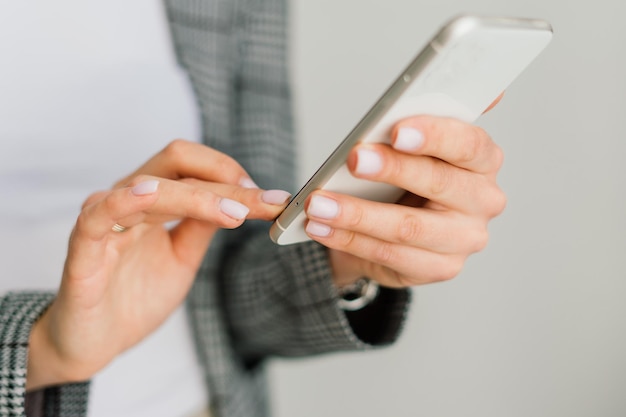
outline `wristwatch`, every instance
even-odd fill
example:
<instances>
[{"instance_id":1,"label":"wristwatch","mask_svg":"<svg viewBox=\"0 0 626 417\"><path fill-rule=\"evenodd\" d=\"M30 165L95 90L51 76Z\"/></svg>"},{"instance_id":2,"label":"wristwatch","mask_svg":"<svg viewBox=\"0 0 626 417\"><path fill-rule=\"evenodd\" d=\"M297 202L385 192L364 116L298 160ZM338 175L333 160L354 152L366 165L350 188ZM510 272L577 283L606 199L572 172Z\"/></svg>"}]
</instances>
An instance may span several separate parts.
<instances>
[{"instance_id":1,"label":"wristwatch","mask_svg":"<svg viewBox=\"0 0 626 417\"><path fill-rule=\"evenodd\" d=\"M361 309L371 303L376 297L379 291L379 286L377 282L366 278L362 278L351 284L338 288L338 296L339 294L338 306L345 311L355 311Z\"/></svg>"}]
</instances>

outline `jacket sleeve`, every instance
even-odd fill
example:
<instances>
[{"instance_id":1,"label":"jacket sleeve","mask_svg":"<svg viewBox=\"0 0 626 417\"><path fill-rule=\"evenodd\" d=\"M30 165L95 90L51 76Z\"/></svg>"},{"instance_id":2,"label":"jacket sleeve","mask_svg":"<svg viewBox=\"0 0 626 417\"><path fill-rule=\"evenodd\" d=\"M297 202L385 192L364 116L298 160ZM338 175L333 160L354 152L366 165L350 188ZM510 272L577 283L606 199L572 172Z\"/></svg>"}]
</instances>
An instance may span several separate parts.
<instances>
[{"instance_id":1,"label":"jacket sleeve","mask_svg":"<svg viewBox=\"0 0 626 417\"><path fill-rule=\"evenodd\" d=\"M301 356L341 350L360 349L389 344L397 338L403 323L410 297L408 290L382 289L376 301L365 309L346 315L338 306L326 249L315 242L286 246L276 246L268 237L268 224L249 222L243 228L228 233L223 266L222 297L235 347L243 357L253 361L269 355ZM255 0L242 20L239 42L239 59L235 84L235 106L237 118L233 124L233 139L236 145L230 149L234 156L263 188L280 188L294 191L295 166L294 137L292 122L287 49L287 8L284 0Z\"/></svg>"},{"instance_id":2,"label":"jacket sleeve","mask_svg":"<svg viewBox=\"0 0 626 417\"><path fill-rule=\"evenodd\" d=\"M0 297L0 417L21 417L26 415L30 417L82 417L86 415L88 390L88 383L79 383L47 388L26 395L26 378L29 336L33 324L46 309L54 298L54 294L46 292L21 292L8 294Z\"/></svg>"}]
</instances>

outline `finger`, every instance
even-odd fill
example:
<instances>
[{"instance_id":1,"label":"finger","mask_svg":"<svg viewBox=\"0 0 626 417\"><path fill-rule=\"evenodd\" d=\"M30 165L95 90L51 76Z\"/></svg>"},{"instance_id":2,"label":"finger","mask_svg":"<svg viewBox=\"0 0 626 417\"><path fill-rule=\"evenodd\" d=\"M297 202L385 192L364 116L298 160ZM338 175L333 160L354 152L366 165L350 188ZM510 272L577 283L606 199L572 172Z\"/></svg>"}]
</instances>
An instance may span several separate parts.
<instances>
[{"instance_id":1,"label":"finger","mask_svg":"<svg viewBox=\"0 0 626 417\"><path fill-rule=\"evenodd\" d=\"M125 218L120 221L121 225L134 224L139 222L154 223L164 223L169 221L190 218L215 224L223 228L232 228L237 227L247 218L270 220L276 217L286 205L290 193L278 190L263 190L224 184L210 183L193 179L175 180L160 179L160 196L158 200L148 211ZM132 181L144 181L154 177L140 176Z\"/></svg>"},{"instance_id":2,"label":"finger","mask_svg":"<svg viewBox=\"0 0 626 417\"><path fill-rule=\"evenodd\" d=\"M382 241L373 237L341 229L331 229L329 234L323 237L311 232L319 226L326 226L311 220L306 225L307 232L312 239L330 248L351 254L362 260L360 268L368 278L374 279L383 285L394 287L405 287L452 279L459 273L463 265L465 257L445 255L399 244Z\"/></svg>"},{"instance_id":3,"label":"finger","mask_svg":"<svg viewBox=\"0 0 626 417\"><path fill-rule=\"evenodd\" d=\"M504 208L506 201L503 193L492 179L458 167L436 158L424 156L416 156L398 152L386 145L367 144L358 146L351 154L348 163L353 175L374 181L383 182L391 184L440 204L448 208L468 213L484 215L490 218L500 213Z\"/></svg>"},{"instance_id":4,"label":"finger","mask_svg":"<svg viewBox=\"0 0 626 417\"><path fill-rule=\"evenodd\" d=\"M146 210L155 205L159 198L161 183L157 180L146 177L144 181L140 181L132 187L123 188L108 192L106 196L84 208L78 218L76 228L76 232L83 236L92 240L99 240L108 235L112 228L120 219L143 213Z\"/></svg>"},{"instance_id":5,"label":"finger","mask_svg":"<svg viewBox=\"0 0 626 417\"><path fill-rule=\"evenodd\" d=\"M393 128L391 141L394 149L409 154L431 156L445 161L455 166L479 173L488 174L495 174L501 166L503 161L503 152L493 141L485 131L479 127L454 119L429 116L418 116L403 120Z\"/></svg>"},{"instance_id":6,"label":"finger","mask_svg":"<svg viewBox=\"0 0 626 417\"><path fill-rule=\"evenodd\" d=\"M87 206L80 213L70 239L67 268L70 277L84 277L92 275L101 265L105 254L108 237L112 234L111 229L120 219L142 212L154 204L158 198L158 182L150 181L138 184L132 188L127 188L110 191L106 196Z\"/></svg>"},{"instance_id":7,"label":"finger","mask_svg":"<svg viewBox=\"0 0 626 417\"><path fill-rule=\"evenodd\" d=\"M171 241L173 250L176 256L182 264L187 266L194 276L208 248L212 238L219 228L214 224L193 219L187 218L182 221L174 228L170 232Z\"/></svg>"},{"instance_id":8,"label":"finger","mask_svg":"<svg viewBox=\"0 0 626 417\"><path fill-rule=\"evenodd\" d=\"M195 178L203 180L236 184L252 188L256 187L242 166L227 155L205 145L180 139L172 142L133 173L118 182L115 187L125 186L133 178L140 175L147 175L171 179L190 178Z\"/></svg>"},{"instance_id":9,"label":"finger","mask_svg":"<svg viewBox=\"0 0 626 417\"><path fill-rule=\"evenodd\" d=\"M496 106L501 101L504 96L505 92L502 92L484 111L483 114L488 112Z\"/></svg>"},{"instance_id":10,"label":"finger","mask_svg":"<svg viewBox=\"0 0 626 417\"><path fill-rule=\"evenodd\" d=\"M236 185L217 183L212 183L195 179L189 178L181 181L200 188L210 190L224 197L238 201L250 208L250 212L246 218L250 219L273 220L279 215L286 206L291 196L289 192L282 190L264 190L256 188L249 188Z\"/></svg>"},{"instance_id":11,"label":"finger","mask_svg":"<svg viewBox=\"0 0 626 417\"><path fill-rule=\"evenodd\" d=\"M488 235L485 222L476 221L449 211L438 211L421 208L408 207L395 204L388 204L363 200L350 196L326 192L316 192L307 200L306 207L307 218L326 225L333 229L341 229L372 237L383 241L405 245L443 254L472 253L483 249L487 245Z\"/></svg>"},{"instance_id":12,"label":"finger","mask_svg":"<svg viewBox=\"0 0 626 417\"><path fill-rule=\"evenodd\" d=\"M83 203L81 207L81 210L92 204L105 198L110 192L110 190L105 190L107 191L102 191L96 192L89 196Z\"/></svg>"},{"instance_id":13,"label":"finger","mask_svg":"<svg viewBox=\"0 0 626 417\"><path fill-rule=\"evenodd\" d=\"M225 184L213 184L193 179L180 180L189 185L214 192L222 196L244 204L251 209L247 218L252 218L268 220L275 218L285 207L291 194L281 190L265 190L246 188ZM213 236L217 229L212 223L186 218L170 232L173 248L179 260L193 271L197 270L201 262Z\"/></svg>"},{"instance_id":14,"label":"finger","mask_svg":"<svg viewBox=\"0 0 626 417\"><path fill-rule=\"evenodd\" d=\"M249 208L243 204L220 195L208 189L200 188L183 182L159 178L159 199L147 210L124 217L118 220L119 224L128 228L141 223L160 223L188 218L209 222L221 228L234 228L241 225L249 213ZM132 181L131 188L134 182L144 183L155 179L150 176L139 176Z\"/></svg>"}]
</instances>

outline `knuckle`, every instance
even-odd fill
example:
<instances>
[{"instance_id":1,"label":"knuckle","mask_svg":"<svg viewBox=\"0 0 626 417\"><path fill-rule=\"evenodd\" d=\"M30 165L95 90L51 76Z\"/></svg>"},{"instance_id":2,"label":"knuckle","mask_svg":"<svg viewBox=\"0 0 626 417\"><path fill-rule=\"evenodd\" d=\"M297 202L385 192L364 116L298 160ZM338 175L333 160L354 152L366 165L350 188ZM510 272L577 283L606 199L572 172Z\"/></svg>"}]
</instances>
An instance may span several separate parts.
<instances>
[{"instance_id":1,"label":"knuckle","mask_svg":"<svg viewBox=\"0 0 626 417\"><path fill-rule=\"evenodd\" d=\"M453 279L458 276L462 269L464 264L463 260L450 259L442 265L435 279L437 281L449 281Z\"/></svg>"},{"instance_id":2,"label":"knuckle","mask_svg":"<svg viewBox=\"0 0 626 417\"><path fill-rule=\"evenodd\" d=\"M392 272L395 272L395 277L394 275L395 280L398 284L399 287L404 288L412 287L419 284L420 282L419 278L418 277L410 276L412 275L401 274L395 271Z\"/></svg>"},{"instance_id":3,"label":"knuckle","mask_svg":"<svg viewBox=\"0 0 626 417\"><path fill-rule=\"evenodd\" d=\"M123 207L123 202L121 198L119 193L111 193L101 202L104 204L104 208L107 213L113 217L115 217L119 214Z\"/></svg>"},{"instance_id":4,"label":"knuckle","mask_svg":"<svg viewBox=\"0 0 626 417\"><path fill-rule=\"evenodd\" d=\"M382 282L389 286L399 288L405 288L410 287L415 285L415 281L408 276L402 274L396 270L390 267L373 264L371 269L373 273L366 276L372 277L376 277L377 281Z\"/></svg>"},{"instance_id":5,"label":"knuckle","mask_svg":"<svg viewBox=\"0 0 626 417\"><path fill-rule=\"evenodd\" d=\"M449 168L444 162L438 161L433 160L433 163L431 171L430 192L433 196L437 196L443 194L447 190L450 185L451 179L451 173Z\"/></svg>"},{"instance_id":6,"label":"knuckle","mask_svg":"<svg viewBox=\"0 0 626 417\"><path fill-rule=\"evenodd\" d=\"M483 250L487 247L489 240L489 235L488 231L486 227L483 227L476 230L473 234L470 247L470 252L473 253L479 252Z\"/></svg>"},{"instance_id":7,"label":"knuckle","mask_svg":"<svg viewBox=\"0 0 626 417\"><path fill-rule=\"evenodd\" d=\"M466 163L476 160L483 151L485 147L485 135L483 130L477 127L473 127L467 135L465 139L461 143L460 157L460 161Z\"/></svg>"},{"instance_id":8,"label":"knuckle","mask_svg":"<svg viewBox=\"0 0 626 417\"><path fill-rule=\"evenodd\" d=\"M479 185L479 192L475 193L476 197L477 207L480 212L485 218L490 219L498 216L505 210L507 203L507 195L500 189L496 183L489 179L483 178L483 181Z\"/></svg>"},{"instance_id":9,"label":"knuckle","mask_svg":"<svg viewBox=\"0 0 626 417\"><path fill-rule=\"evenodd\" d=\"M181 215L185 217L196 217L202 219L210 219L214 221L223 217L218 215L220 209L220 204L221 198L211 192L195 187L190 190L189 201L192 203L182 205L181 208L182 212Z\"/></svg>"},{"instance_id":10,"label":"knuckle","mask_svg":"<svg viewBox=\"0 0 626 417\"><path fill-rule=\"evenodd\" d=\"M337 249L350 253L352 249L355 245L356 234L351 231L343 231L340 233L336 233L333 235L335 244L334 247Z\"/></svg>"},{"instance_id":11,"label":"knuckle","mask_svg":"<svg viewBox=\"0 0 626 417\"><path fill-rule=\"evenodd\" d=\"M494 143L493 160L494 167L494 171L499 171L502 166L504 162L505 157L503 149L499 146Z\"/></svg>"},{"instance_id":12,"label":"knuckle","mask_svg":"<svg viewBox=\"0 0 626 417\"><path fill-rule=\"evenodd\" d=\"M427 115L417 116L416 121L418 122L420 130L424 133L425 137L433 139L430 143L433 147L438 147L441 142L440 138L441 138L443 134L442 123L442 119L434 116Z\"/></svg>"},{"instance_id":13,"label":"knuckle","mask_svg":"<svg viewBox=\"0 0 626 417\"><path fill-rule=\"evenodd\" d=\"M393 245L387 242L381 242L380 244L376 245L374 251L373 249L372 258L374 262L379 264L386 265L390 264L393 261L394 255Z\"/></svg>"},{"instance_id":14,"label":"knuckle","mask_svg":"<svg viewBox=\"0 0 626 417\"><path fill-rule=\"evenodd\" d=\"M405 172L405 168L403 163L404 157L393 157L398 155L394 153L391 157L387 157L383 165L383 176L389 179L394 179L401 178Z\"/></svg>"},{"instance_id":15,"label":"knuckle","mask_svg":"<svg viewBox=\"0 0 626 417\"><path fill-rule=\"evenodd\" d=\"M260 191L256 190L253 190L240 187L228 187L229 189L228 194L228 198L232 199L245 204L246 201L251 201L256 199L260 200L257 194ZM250 197L255 196L252 198Z\"/></svg>"},{"instance_id":16,"label":"knuckle","mask_svg":"<svg viewBox=\"0 0 626 417\"><path fill-rule=\"evenodd\" d=\"M75 225L70 237L70 242L74 241L77 239L96 239L96 237L93 230L90 226L91 222L90 219L91 215L89 210L81 212L77 217Z\"/></svg>"},{"instance_id":17,"label":"knuckle","mask_svg":"<svg viewBox=\"0 0 626 417\"><path fill-rule=\"evenodd\" d=\"M490 200L489 205L489 213L488 211L489 218L495 217L501 214L505 210L507 203L507 198L506 194L499 189L498 188Z\"/></svg>"},{"instance_id":18,"label":"knuckle","mask_svg":"<svg viewBox=\"0 0 626 417\"><path fill-rule=\"evenodd\" d=\"M337 239L337 244L338 244L340 248L346 249L347 251L354 246L356 237L356 233L348 231L344 233L336 234L335 236L339 235L339 239Z\"/></svg>"},{"instance_id":19,"label":"knuckle","mask_svg":"<svg viewBox=\"0 0 626 417\"><path fill-rule=\"evenodd\" d=\"M87 229L86 228L86 227L88 223L88 216L87 212L84 210L79 213L79 214L77 218L75 227L74 232L76 233L80 233Z\"/></svg>"},{"instance_id":20,"label":"knuckle","mask_svg":"<svg viewBox=\"0 0 626 417\"><path fill-rule=\"evenodd\" d=\"M412 243L418 241L422 237L424 226L422 222L415 215L411 214L407 214L401 221L398 227L397 238L400 243Z\"/></svg>"},{"instance_id":21,"label":"knuckle","mask_svg":"<svg viewBox=\"0 0 626 417\"><path fill-rule=\"evenodd\" d=\"M364 210L359 204L353 204L355 205L350 205L349 210L350 213L347 217L347 226L350 228L356 228L362 224L363 224L365 216ZM343 206L346 207L346 205Z\"/></svg>"},{"instance_id":22,"label":"knuckle","mask_svg":"<svg viewBox=\"0 0 626 417\"><path fill-rule=\"evenodd\" d=\"M185 204L181 205L185 215L189 214L188 212L188 208L197 207L205 207L208 211L214 209L217 203L215 195L200 188L196 187L190 187L189 192L189 199L192 204Z\"/></svg>"},{"instance_id":23,"label":"knuckle","mask_svg":"<svg viewBox=\"0 0 626 417\"><path fill-rule=\"evenodd\" d=\"M504 192L500 192L496 195L500 196L497 198L499 199L496 205L495 210L495 215L499 215L500 214L505 210L508 203L508 200L506 195Z\"/></svg>"},{"instance_id":24,"label":"knuckle","mask_svg":"<svg viewBox=\"0 0 626 417\"><path fill-rule=\"evenodd\" d=\"M89 195L87 198L82 204L81 206L81 210L85 210L84 209L100 200L103 196L103 192L99 192Z\"/></svg>"},{"instance_id":25,"label":"knuckle","mask_svg":"<svg viewBox=\"0 0 626 417\"><path fill-rule=\"evenodd\" d=\"M187 149L189 148L190 142L183 139L176 139L172 141L164 148L162 152L167 159L174 161L179 161L183 159Z\"/></svg>"},{"instance_id":26,"label":"knuckle","mask_svg":"<svg viewBox=\"0 0 626 417\"><path fill-rule=\"evenodd\" d=\"M216 172L224 178L233 183L237 183L240 179L243 170L239 164L235 160L229 156L223 153L215 151L212 163Z\"/></svg>"}]
</instances>

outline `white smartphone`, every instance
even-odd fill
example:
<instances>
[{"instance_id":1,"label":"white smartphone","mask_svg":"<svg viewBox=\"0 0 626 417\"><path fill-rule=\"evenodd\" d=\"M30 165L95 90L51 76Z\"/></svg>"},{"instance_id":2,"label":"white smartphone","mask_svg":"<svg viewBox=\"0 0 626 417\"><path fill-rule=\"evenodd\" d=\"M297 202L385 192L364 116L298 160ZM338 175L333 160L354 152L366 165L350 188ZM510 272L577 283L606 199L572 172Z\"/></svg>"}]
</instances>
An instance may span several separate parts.
<instances>
[{"instance_id":1,"label":"white smartphone","mask_svg":"<svg viewBox=\"0 0 626 417\"><path fill-rule=\"evenodd\" d=\"M306 218L303 205L312 191L323 189L379 202L396 202L404 191L390 185L354 178L349 172L345 162L349 153L356 144L366 142L376 142L389 143L390 130L401 119L420 114L453 117L468 122L474 122L484 111L546 46L552 38L552 27L547 21L533 19L471 16L465 15L451 20L440 30L401 74L305 185L292 199L285 209L276 219L270 230L271 239L280 245L296 243L310 239L304 229Z\"/></svg>"}]
</instances>

